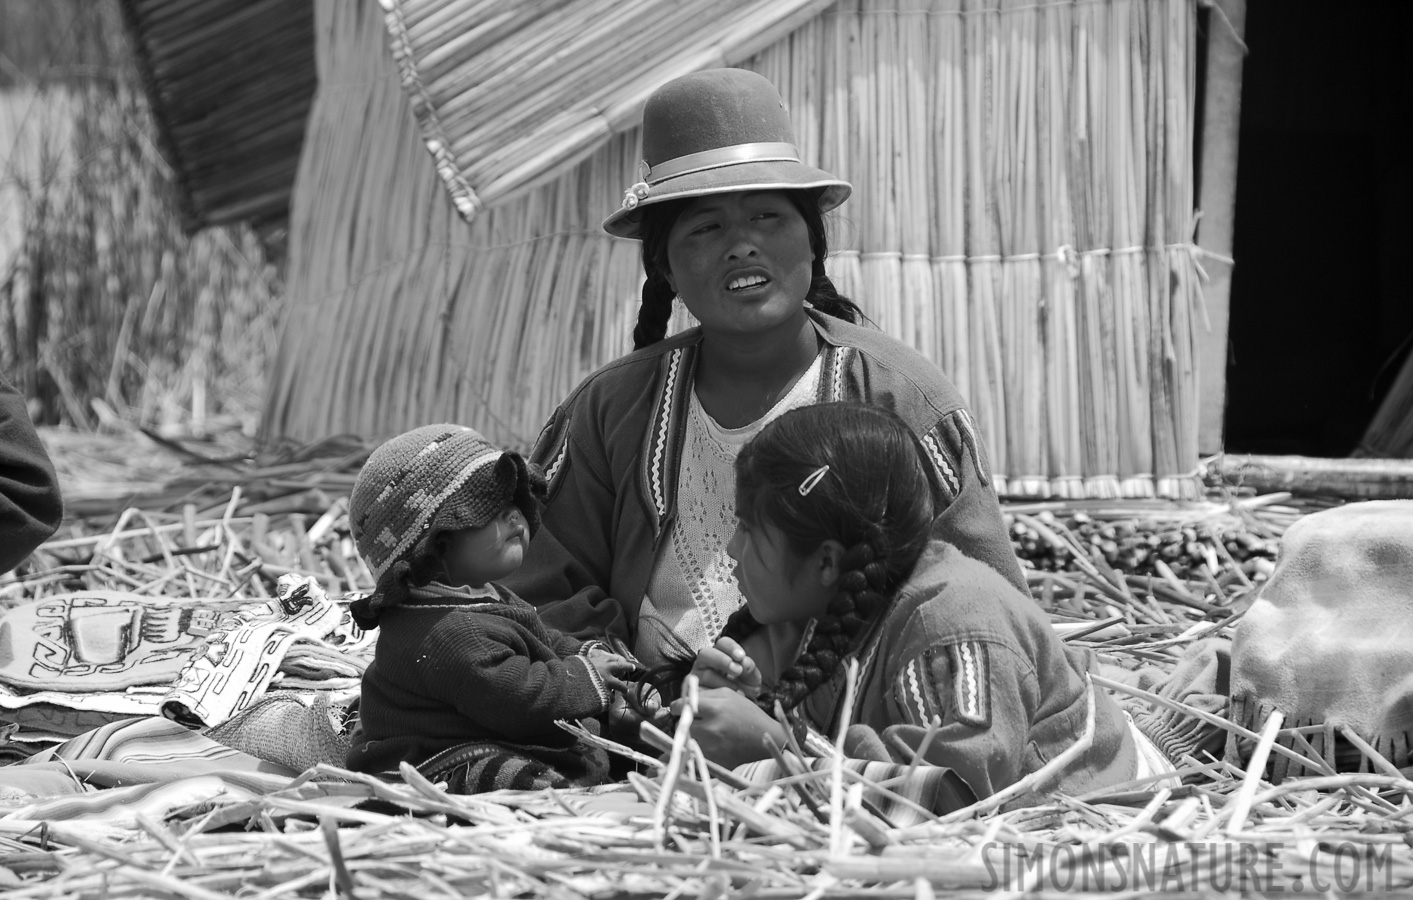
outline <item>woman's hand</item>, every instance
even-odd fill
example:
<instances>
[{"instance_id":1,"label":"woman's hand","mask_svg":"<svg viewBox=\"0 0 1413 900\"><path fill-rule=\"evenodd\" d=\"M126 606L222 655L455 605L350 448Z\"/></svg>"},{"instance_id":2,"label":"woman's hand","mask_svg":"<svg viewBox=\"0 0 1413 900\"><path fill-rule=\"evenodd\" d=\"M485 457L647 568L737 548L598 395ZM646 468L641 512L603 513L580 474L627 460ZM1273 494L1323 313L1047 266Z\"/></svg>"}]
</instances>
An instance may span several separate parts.
<instances>
[{"instance_id":1,"label":"woman's hand","mask_svg":"<svg viewBox=\"0 0 1413 900\"><path fill-rule=\"evenodd\" d=\"M767 758L771 755L763 740L768 736L780 746L785 746L787 738L783 727L743 694L729 687L702 688L698 695L698 705L691 727L691 736L698 742L707 758L727 768ZM680 716L687 701L684 697L672 704L672 714Z\"/></svg>"},{"instance_id":2,"label":"woman's hand","mask_svg":"<svg viewBox=\"0 0 1413 900\"><path fill-rule=\"evenodd\" d=\"M753 700L761 694L762 676L759 668L736 641L728 637L720 637L714 647L699 651L691 673L698 677L702 688L728 688L738 691Z\"/></svg>"}]
</instances>

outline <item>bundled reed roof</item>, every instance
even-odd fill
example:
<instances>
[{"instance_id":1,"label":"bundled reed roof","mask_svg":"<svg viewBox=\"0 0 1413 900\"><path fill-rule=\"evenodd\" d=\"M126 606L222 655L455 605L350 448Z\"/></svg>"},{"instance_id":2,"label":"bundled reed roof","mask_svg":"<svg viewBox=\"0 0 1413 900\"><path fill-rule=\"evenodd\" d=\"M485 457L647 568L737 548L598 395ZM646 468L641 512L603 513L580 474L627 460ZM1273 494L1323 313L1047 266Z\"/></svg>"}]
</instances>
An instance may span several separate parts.
<instances>
[{"instance_id":1,"label":"bundled reed roof","mask_svg":"<svg viewBox=\"0 0 1413 900\"><path fill-rule=\"evenodd\" d=\"M607 119L579 128L604 58L670 60L672 64L623 63L624 92L650 89L688 67L734 62L770 77L791 110L803 159L851 180L855 194L832 218L830 274L879 326L938 362L966 396L988 444L1000 492L1029 497L1191 496L1197 487L1195 334L1203 325L1200 253L1191 243L1196 0L840 0L747 57L703 56L692 49L734 33L747 11L725 1L677 44L654 16L631 17L612 45L581 40L586 24L542 33L557 49L519 44L518 11L474 3L392 6L392 43L403 55L402 73L363 4L318 2L321 80L292 214L287 322L266 410L265 431L306 440L350 430L370 437L445 418L465 421L505 444L525 446L580 379L628 347L642 280L637 243L608 238L598 225L638 176L639 130L609 136ZM499 94L450 74L475 69L521 101L492 108ZM457 163L459 152L495 134L504 152L475 162ZM409 58L407 36L444 27L442 42ZM445 190L450 175L488 205L468 223L462 218L472 194ZM434 165L414 112L435 113ZM558 71L580 73L563 95L553 94ZM567 170L555 168L576 158L593 132L597 148ZM518 81L497 73L529 55ZM428 107L428 84L444 106Z\"/></svg>"},{"instance_id":2,"label":"bundled reed roof","mask_svg":"<svg viewBox=\"0 0 1413 900\"><path fill-rule=\"evenodd\" d=\"M648 94L669 78L708 67L738 65L828 7L830 0L633 0L555 0L511 5L498 0L388 0L386 19L403 80L440 175L464 217L557 174L601 147L605 140L638 124Z\"/></svg>"},{"instance_id":3,"label":"bundled reed roof","mask_svg":"<svg viewBox=\"0 0 1413 900\"><path fill-rule=\"evenodd\" d=\"M156 120L163 152L175 171L181 188L183 224L191 232L206 226L247 221L257 227L286 218L305 126L316 84L312 3L307 0L121 0L123 16Z\"/></svg>"}]
</instances>

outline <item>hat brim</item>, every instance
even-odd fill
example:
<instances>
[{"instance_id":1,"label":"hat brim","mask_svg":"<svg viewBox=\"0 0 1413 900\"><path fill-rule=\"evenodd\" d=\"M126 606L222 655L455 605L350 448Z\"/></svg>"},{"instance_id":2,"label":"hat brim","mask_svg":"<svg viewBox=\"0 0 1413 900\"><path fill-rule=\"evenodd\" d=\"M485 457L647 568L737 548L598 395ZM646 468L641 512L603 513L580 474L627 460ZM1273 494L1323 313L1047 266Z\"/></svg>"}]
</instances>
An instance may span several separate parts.
<instances>
[{"instance_id":1,"label":"hat brim","mask_svg":"<svg viewBox=\"0 0 1413 900\"><path fill-rule=\"evenodd\" d=\"M827 172L795 162L762 161L742 163L686 174L650 187L648 197L642 199L632 208L621 208L603 220L602 227L610 235L635 239L639 237L641 216L643 208L668 201L724 193L777 190L817 190L817 202L821 213L830 211L844 202L852 192L852 185Z\"/></svg>"}]
</instances>

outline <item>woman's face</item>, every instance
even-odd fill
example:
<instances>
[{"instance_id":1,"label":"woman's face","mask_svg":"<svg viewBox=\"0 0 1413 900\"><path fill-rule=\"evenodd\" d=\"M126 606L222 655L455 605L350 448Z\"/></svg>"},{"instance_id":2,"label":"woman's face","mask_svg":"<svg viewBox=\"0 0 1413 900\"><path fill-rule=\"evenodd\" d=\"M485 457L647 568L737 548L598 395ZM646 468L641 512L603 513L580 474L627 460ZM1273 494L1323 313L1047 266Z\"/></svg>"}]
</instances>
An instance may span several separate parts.
<instances>
[{"instance_id":1,"label":"woman's face","mask_svg":"<svg viewBox=\"0 0 1413 900\"><path fill-rule=\"evenodd\" d=\"M449 532L444 535L443 574L448 585L478 587L505 577L517 569L523 560L529 537L529 528L524 516L515 504L507 504L499 513L483 526Z\"/></svg>"},{"instance_id":2,"label":"woman's face","mask_svg":"<svg viewBox=\"0 0 1413 900\"><path fill-rule=\"evenodd\" d=\"M707 332L749 334L768 330L803 314L803 305L812 281L813 254L805 220L784 193L775 191L714 194L692 200L673 224L667 238L668 282Z\"/></svg>"}]
</instances>

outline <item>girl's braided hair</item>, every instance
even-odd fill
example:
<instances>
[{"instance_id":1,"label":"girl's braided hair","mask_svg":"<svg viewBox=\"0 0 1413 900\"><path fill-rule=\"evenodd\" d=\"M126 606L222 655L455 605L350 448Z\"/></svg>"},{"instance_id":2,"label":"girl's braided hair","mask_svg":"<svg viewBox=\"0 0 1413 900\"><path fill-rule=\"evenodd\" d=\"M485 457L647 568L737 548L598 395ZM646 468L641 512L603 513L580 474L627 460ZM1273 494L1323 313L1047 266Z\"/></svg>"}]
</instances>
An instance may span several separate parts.
<instances>
[{"instance_id":1,"label":"girl's braided hair","mask_svg":"<svg viewBox=\"0 0 1413 900\"><path fill-rule=\"evenodd\" d=\"M667 239L674 223L693 198L683 198L642 207L640 227L643 266L646 276L642 289L638 318L633 333L634 349L641 349L663 339L672 313L675 294L668 281ZM802 216L806 224L813 253L812 280L806 299L815 308L829 315L854 323L864 321L863 313L853 301L840 294L825 272L824 261L829 252L823 215L819 210L815 193L803 188L782 191Z\"/></svg>"},{"instance_id":2,"label":"girl's braided hair","mask_svg":"<svg viewBox=\"0 0 1413 900\"><path fill-rule=\"evenodd\" d=\"M736 460L737 514L749 525L768 523L780 531L792 553L803 559L829 539L844 545L838 590L792 667L783 672L773 690L764 691L756 701L771 714L776 700L788 711L836 672L845 656L861 643L870 625L883 613L927 546L934 516L937 485L919 439L892 411L856 403L830 403L800 408L781 415L743 448ZM740 641L760 627L744 605L727 622L723 634ZM824 464L829 469L807 493L801 494L801 485Z\"/></svg>"}]
</instances>

